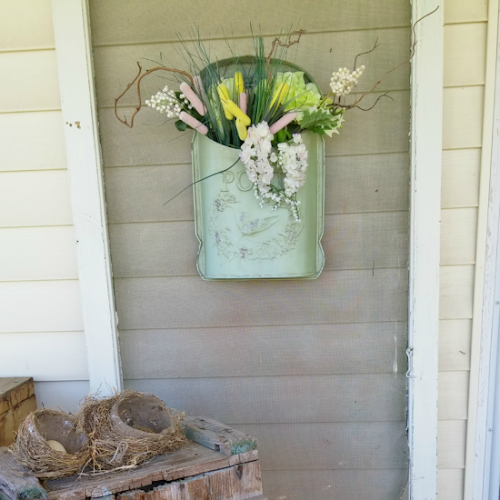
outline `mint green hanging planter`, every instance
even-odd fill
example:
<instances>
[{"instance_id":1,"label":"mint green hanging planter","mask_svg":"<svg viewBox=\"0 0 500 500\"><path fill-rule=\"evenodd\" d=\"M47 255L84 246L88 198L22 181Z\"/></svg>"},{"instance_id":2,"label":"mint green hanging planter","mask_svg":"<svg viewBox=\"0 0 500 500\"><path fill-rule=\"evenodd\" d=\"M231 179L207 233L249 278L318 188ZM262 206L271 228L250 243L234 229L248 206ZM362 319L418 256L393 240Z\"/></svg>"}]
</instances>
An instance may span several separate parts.
<instances>
[{"instance_id":1,"label":"mint green hanging planter","mask_svg":"<svg viewBox=\"0 0 500 500\"><path fill-rule=\"evenodd\" d=\"M321 244L324 225L324 139L316 134L303 132L302 137L308 151L308 165L305 185L297 192L297 198L300 202L300 222L296 222L286 204L274 211L272 203L267 203L261 208L254 194L253 186L247 176L244 164L240 160L229 170L194 184L194 206L196 235L200 243L197 260L197 269L202 278L207 280L272 278L277 279L314 279L321 273L324 265L324 254ZM238 159L240 150L221 145L200 134L194 134L192 156L194 182L226 169Z\"/></svg>"},{"instance_id":2,"label":"mint green hanging planter","mask_svg":"<svg viewBox=\"0 0 500 500\"><path fill-rule=\"evenodd\" d=\"M192 146L192 161L193 165L195 228L199 244L197 267L200 276L205 280L235 279L313 279L318 277L324 266L325 259L321 243L324 227L324 188L325 170L324 137L306 131L301 135L308 152L308 165L305 185L300 188L296 196L300 204L299 213L301 221L297 223L284 201L279 209L273 210L273 203L265 203L261 208L242 161L238 161L240 149L231 148L215 142L203 135L195 133ZM239 58L232 58L214 63L221 73L231 74L253 64L256 60L252 55ZM313 82L312 77L296 65L283 61L281 65L281 71L303 71L306 81ZM227 172L219 173L237 162Z\"/></svg>"}]
</instances>

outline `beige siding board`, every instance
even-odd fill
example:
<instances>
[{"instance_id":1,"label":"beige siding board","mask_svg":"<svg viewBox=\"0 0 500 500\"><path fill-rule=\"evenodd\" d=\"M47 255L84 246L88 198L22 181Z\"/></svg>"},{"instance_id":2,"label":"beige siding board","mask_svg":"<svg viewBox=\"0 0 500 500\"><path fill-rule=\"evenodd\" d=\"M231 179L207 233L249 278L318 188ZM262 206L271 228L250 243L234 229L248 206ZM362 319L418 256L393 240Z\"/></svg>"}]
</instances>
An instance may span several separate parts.
<instances>
[{"instance_id":1,"label":"beige siding board","mask_svg":"<svg viewBox=\"0 0 500 500\"><path fill-rule=\"evenodd\" d=\"M482 21L487 21L488 17L487 8L488 0L445 0L444 18L445 24Z\"/></svg>"},{"instance_id":2,"label":"beige siding board","mask_svg":"<svg viewBox=\"0 0 500 500\"><path fill-rule=\"evenodd\" d=\"M72 218L70 200L68 177L67 171L54 171L10 172L0 173L0 227L36 226L57 225L72 225Z\"/></svg>"},{"instance_id":3,"label":"beige siding board","mask_svg":"<svg viewBox=\"0 0 500 500\"><path fill-rule=\"evenodd\" d=\"M389 270L349 271L326 271L315 281L271 281L263 283L258 280L238 282L203 282L197 277L115 279L115 288L120 326L124 329L136 329L241 326L342 323L353 322L405 321L407 313L407 270L393 269ZM308 298L307 307L296 307L304 302L304 297Z\"/></svg>"},{"instance_id":4,"label":"beige siding board","mask_svg":"<svg viewBox=\"0 0 500 500\"><path fill-rule=\"evenodd\" d=\"M78 275L76 259L76 249L74 228L70 226L55 227L0 229L0 281L50 280L55 279L77 279Z\"/></svg>"},{"instance_id":5,"label":"beige siding board","mask_svg":"<svg viewBox=\"0 0 500 500\"><path fill-rule=\"evenodd\" d=\"M353 469L376 469L401 468L401 474L407 476L407 472L403 469L407 464L407 441L404 422L372 422L364 423L278 424L245 425L238 428L256 437L259 443L259 455L263 470ZM272 450L279 450L278 454Z\"/></svg>"},{"instance_id":6,"label":"beige siding board","mask_svg":"<svg viewBox=\"0 0 500 500\"><path fill-rule=\"evenodd\" d=\"M464 469L438 469L437 478L438 476L438 496L439 500L463 500L464 476Z\"/></svg>"},{"instance_id":7,"label":"beige siding board","mask_svg":"<svg viewBox=\"0 0 500 500\"><path fill-rule=\"evenodd\" d=\"M0 377L12 376L19 377L31 376L38 381L56 381L83 380L88 379L88 374L85 337L84 332L47 332L43 333L26 333L0 334L0 341L2 353L2 362L0 366ZM19 356L22 352L22 362Z\"/></svg>"},{"instance_id":8,"label":"beige siding board","mask_svg":"<svg viewBox=\"0 0 500 500\"><path fill-rule=\"evenodd\" d=\"M54 48L54 43L51 4L50 0L17 0L13 2L10 0L0 0L0 11L2 14L0 17L0 51Z\"/></svg>"},{"instance_id":9,"label":"beige siding board","mask_svg":"<svg viewBox=\"0 0 500 500\"><path fill-rule=\"evenodd\" d=\"M69 412L76 413L79 407L79 403L89 394L89 384L87 380L77 381L41 381L39 382L35 380L35 390L38 407L44 407L59 408L64 411Z\"/></svg>"},{"instance_id":10,"label":"beige siding board","mask_svg":"<svg viewBox=\"0 0 500 500\"><path fill-rule=\"evenodd\" d=\"M444 420L438 422L438 468L443 469L463 469L465 466L466 420Z\"/></svg>"},{"instance_id":11,"label":"beige siding board","mask_svg":"<svg viewBox=\"0 0 500 500\"><path fill-rule=\"evenodd\" d=\"M404 212L326 216L325 221L325 231L322 242L326 257L325 269L330 270L353 269L367 269L405 267L408 263L404 253L408 246L408 214ZM194 232L193 222L184 222L129 224L110 225L111 250L113 255L113 269L115 278L128 277L197 275L196 260L198 245Z\"/></svg>"},{"instance_id":12,"label":"beige siding board","mask_svg":"<svg viewBox=\"0 0 500 500\"><path fill-rule=\"evenodd\" d=\"M454 87L472 85L483 85L485 82L486 60L486 43L487 23L481 23L461 24L445 26L444 33L444 87Z\"/></svg>"},{"instance_id":13,"label":"beige siding board","mask_svg":"<svg viewBox=\"0 0 500 500\"><path fill-rule=\"evenodd\" d=\"M267 498L272 499L302 500L306 499L323 500L367 499L372 500L395 500L400 498L400 494L407 480L407 472L401 469L383 470L337 470L333 466L331 470L324 470L262 471L264 491Z\"/></svg>"},{"instance_id":14,"label":"beige siding board","mask_svg":"<svg viewBox=\"0 0 500 500\"><path fill-rule=\"evenodd\" d=\"M78 281L73 280L65 281L14 282L0 283L0 333L34 332L83 331L80 293Z\"/></svg>"},{"instance_id":15,"label":"beige siding board","mask_svg":"<svg viewBox=\"0 0 500 500\"><path fill-rule=\"evenodd\" d=\"M409 183L408 162L408 153L401 154L330 157L326 159L326 214L403 211L408 209L408 187ZM105 168L105 176L108 218L110 223L193 220L192 189L188 189L166 205L164 203L181 191L192 182L191 164L167 166L127 167ZM392 189L393 182L403 186L401 189Z\"/></svg>"},{"instance_id":16,"label":"beige siding board","mask_svg":"<svg viewBox=\"0 0 500 500\"><path fill-rule=\"evenodd\" d=\"M250 4L239 0L229 8L225 2L215 2L200 15L200 4L195 0L189 0L180 4L176 2L158 2L154 0L142 1L140 5L130 0L125 1L115 0L104 2L97 0L91 0L90 7L93 41L96 46L109 44L144 43L161 40L176 40L179 32L184 38L189 39L189 33L193 28L193 18L197 19L196 26L203 37L220 38L236 36L250 36L252 22L258 33L264 35L269 34L278 35L281 30L285 32L292 26L294 30L301 28L310 32L329 31L365 30L369 28L410 26L410 13L409 4L387 0L366 4L362 9L356 10L339 8L337 3L326 0L316 0L313 8L305 8L301 0L289 1L286 8L265 0L258 0ZM175 20L175 22L165 22L165 20Z\"/></svg>"},{"instance_id":17,"label":"beige siding board","mask_svg":"<svg viewBox=\"0 0 500 500\"><path fill-rule=\"evenodd\" d=\"M442 174L442 208L477 207L479 203L479 186L481 154L481 149L477 149L455 150L443 151Z\"/></svg>"},{"instance_id":18,"label":"beige siding board","mask_svg":"<svg viewBox=\"0 0 500 500\"><path fill-rule=\"evenodd\" d=\"M473 293L474 273L474 266L446 266L440 268L440 319L461 319L472 318Z\"/></svg>"},{"instance_id":19,"label":"beige siding board","mask_svg":"<svg viewBox=\"0 0 500 500\"><path fill-rule=\"evenodd\" d=\"M0 83L0 112L8 112L31 111L60 109L60 99L56 59L54 50L0 53L0 63L3 75L13 75L13 78L1 78Z\"/></svg>"},{"instance_id":20,"label":"beige siding board","mask_svg":"<svg viewBox=\"0 0 500 500\"><path fill-rule=\"evenodd\" d=\"M469 370L470 366L472 321L468 319L460 320L444 320L440 321L439 330L439 371Z\"/></svg>"},{"instance_id":21,"label":"beige siding board","mask_svg":"<svg viewBox=\"0 0 500 500\"><path fill-rule=\"evenodd\" d=\"M172 124L167 122L165 116L148 108L136 116L133 129L127 128L117 120L111 107L98 110L101 130L107 130L102 136L103 157L105 166L149 165L191 163L190 144L192 133L179 133ZM407 152L409 147L408 138L410 120L409 115L409 91L395 91L390 94L393 100L381 99L375 108L368 113L355 109L350 111L340 134L326 141L326 156L336 156L401 152ZM131 116L134 108L119 108L120 116ZM381 93L375 93L367 98L366 107L370 106ZM467 122L471 121L471 116L467 116ZM476 112L471 109L472 118ZM382 128L381 123L387 124Z\"/></svg>"},{"instance_id":22,"label":"beige siding board","mask_svg":"<svg viewBox=\"0 0 500 500\"><path fill-rule=\"evenodd\" d=\"M482 132L483 110L484 90L484 86L472 86L474 87L454 88L448 88L444 89L443 103L443 149L477 148L481 146L482 140Z\"/></svg>"},{"instance_id":23,"label":"beige siding board","mask_svg":"<svg viewBox=\"0 0 500 500\"><path fill-rule=\"evenodd\" d=\"M18 113L0 114L0 145L2 152L2 160L0 164L0 171L38 170L51 169L66 169L66 159L63 133L62 114L56 110L48 112Z\"/></svg>"},{"instance_id":24,"label":"beige siding board","mask_svg":"<svg viewBox=\"0 0 500 500\"><path fill-rule=\"evenodd\" d=\"M469 371L457 371L453 372L439 372L439 386L438 417L441 420L466 420L467 416L467 400L469 384Z\"/></svg>"},{"instance_id":25,"label":"beige siding board","mask_svg":"<svg viewBox=\"0 0 500 500\"><path fill-rule=\"evenodd\" d=\"M192 414L210 416L222 422L237 425L272 423L348 422L375 422L404 420L406 384L404 372L399 374L385 374L322 376L253 377L178 379L126 380L124 385L140 391L149 391L155 394L169 405ZM261 397L255 398L256 391Z\"/></svg>"},{"instance_id":26,"label":"beige siding board","mask_svg":"<svg viewBox=\"0 0 500 500\"><path fill-rule=\"evenodd\" d=\"M477 228L477 208L460 208L458 209L447 209L441 211L441 247L440 249L441 255L440 265L448 265L471 264L475 263L475 243Z\"/></svg>"},{"instance_id":27,"label":"beige siding board","mask_svg":"<svg viewBox=\"0 0 500 500\"><path fill-rule=\"evenodd\" d=\"M286 376L313 375L390 373L406 371L406 356L401 346L406 345L406 322L393 322L387 323L343 324L335 325L300 325L265 327L158 330L125 330L120 332L120 347L125 379L191 378L214 377Z\"/></svg>"},{"instance_id":28,"label":"beige siding board","mask_svg":"<svg viewBox=\"0 0 500 500\"><path fill-rule=\"evenodd\" d=\"M351 67L357 54L371 49L377 39L384 49L375 51L359 59L358 64L364 63L367 68L355 90L362 92L370 90L384 74L409 57L409 47L405 44L409 37L409 28L398 29L319 34L309 35L302 38L299 44L294 46L288 51L287 59L312 73L316 82L324 94L328 93L332 71L344 66ZM144 63L145 68L156 66L153 61L158 61L169 67L191 71L181 52L182 46L179 42L153 44L96 48L94 53L97 95L100 107L114 107L115 98L121 94L137 73L136 60ZM248 54L254 52L252 37L231 40L229 46L226 40L211 41L209 51L220 60L231 57L235 54ZM380 84L379 91L409 89L409 64L399 70L391 73ZM163 72L159 72L141 81L141 93L143 101L155 93L166 84L170 84L171 78ZM120 101L120 106L137 106L137 92L129 91ZM265 38L266 47L270 47L274 37ZM188 42L187 46L192 52L196 50L193 44Z\"/></svg>"}]
</instances>

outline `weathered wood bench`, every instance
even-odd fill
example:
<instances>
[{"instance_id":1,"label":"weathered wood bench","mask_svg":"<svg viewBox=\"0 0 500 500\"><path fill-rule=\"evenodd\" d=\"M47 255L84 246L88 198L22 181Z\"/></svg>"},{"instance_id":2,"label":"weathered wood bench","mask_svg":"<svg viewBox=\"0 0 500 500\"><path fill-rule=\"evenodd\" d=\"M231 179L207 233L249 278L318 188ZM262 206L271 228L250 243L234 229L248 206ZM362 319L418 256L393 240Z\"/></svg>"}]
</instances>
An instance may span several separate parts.
<instances>
[{"instance_id":1,"label":"weathered wood bench","mask_svg":"<svg viewBox=\"0 0 500 500\"><path fill-rule=\"evenodd\" d=\"M263 494L259 459L256 440L252 437L208 418L196 417L185 417L184 428L190 442L174 453L159 456L149 462L129 471L123 471L94 476L83 475L48 481L45 485L49 500L84 500L88 499L135 500L266 500Z\"/></svg>"}]
</instances>

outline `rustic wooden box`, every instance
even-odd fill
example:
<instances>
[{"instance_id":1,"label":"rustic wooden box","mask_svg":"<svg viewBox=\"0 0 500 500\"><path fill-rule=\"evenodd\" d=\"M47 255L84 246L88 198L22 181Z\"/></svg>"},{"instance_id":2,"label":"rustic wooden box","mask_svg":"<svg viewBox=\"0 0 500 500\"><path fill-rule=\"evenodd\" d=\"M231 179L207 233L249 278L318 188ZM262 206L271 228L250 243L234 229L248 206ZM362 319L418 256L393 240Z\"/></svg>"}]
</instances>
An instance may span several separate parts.
<instances>
[{"instance_id":1,"label":"rustic wooden box","mask_svg":"<svg viewBox=\"0 0 500 500\"><path fill-rule=\"evenodd\" d=\"M184 428L190 442L174 453L159 456L147 463L132 470L116 472L91 477L83 475L48 481L45 485L48 495L48 500L81 500L101 498L112 500L265 500L263 494L257 443L254 438L208 418L196 417L185 417Z\"/></svg>"},{"instance_id":2,"label":"rustic wooden box","mask_svg":"<svg viewBox=\"0 0 500 500\"><path fill-rule=\"evenodd\" d=\"M34 392L34 383L32 378L0 378L0 446L8 446L14 441L14 434L18 429L20 422L32 411L36 410L36 400Z\"/></svg>"}]
</instances>

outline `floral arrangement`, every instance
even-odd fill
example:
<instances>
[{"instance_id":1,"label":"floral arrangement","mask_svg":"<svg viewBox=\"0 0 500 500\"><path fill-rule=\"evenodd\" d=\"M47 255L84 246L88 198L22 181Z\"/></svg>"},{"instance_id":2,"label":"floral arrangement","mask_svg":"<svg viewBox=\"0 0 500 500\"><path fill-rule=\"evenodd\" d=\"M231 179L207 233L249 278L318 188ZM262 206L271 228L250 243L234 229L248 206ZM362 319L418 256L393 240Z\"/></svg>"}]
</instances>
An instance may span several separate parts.
<instances>
[{"instance_id":1,"label":"floral arrangement","mask_svg":"<svg viewBox=\"0 0 500 500\"><path fill-rule=\"evenodd\" d=\"M168 85L144 102L148 106L174 120L178 131L192 129L225 146L240 149L239 157L245 166L248 178L253 184L255 196L260 204L271 203L274 210L284 204L288 207L296 222L300 222L298 192L305 183L308 164L308 153L301 134L305 131L331 137L341 131L345 111L355 106L369 92L347 105L344 98L354 90L365 68L364 64L356 67L357 55L352 69L340 68L332 74L329 93L323 96L319 88L304 71L289 71L291 64L285 61L287 49L300 41L302 31L289 33L286 41L276 37L269 53L265 55L263 38L254 38L255 56L234 58L229 66L211 61L201 39L195 40L193 52L185 42L183 48L192 73L162 66L151 69L143 74L139 63L139 73L124 93L136 82L139 90L141 79L154 71L162 70L174 73L178 78L179 90L170 89ZM134 113L130 124L117 116L125 125L133 126Z\"/></svg>"}]
</instances>

